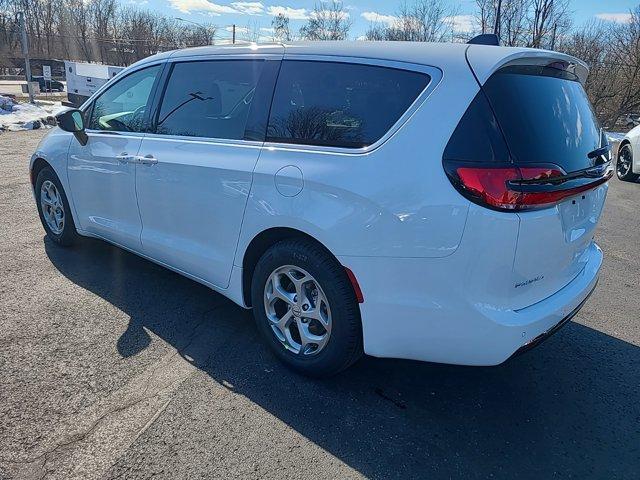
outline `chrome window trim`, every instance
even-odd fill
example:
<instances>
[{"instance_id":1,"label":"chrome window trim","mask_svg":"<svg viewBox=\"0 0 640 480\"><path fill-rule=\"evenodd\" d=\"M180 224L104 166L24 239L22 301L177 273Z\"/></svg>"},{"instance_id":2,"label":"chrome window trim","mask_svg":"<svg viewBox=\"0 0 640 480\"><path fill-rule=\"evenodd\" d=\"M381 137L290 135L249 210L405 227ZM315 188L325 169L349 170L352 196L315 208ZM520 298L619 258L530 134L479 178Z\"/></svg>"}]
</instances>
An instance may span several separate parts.
<instances>
[{"instance_id":1,"label":"chrome window trim","mask_svg":"<svg viewBox=\"0 0 640 480\"><path fill-rule=\"evenodd\" d=\"M121 131L105 130L85 129L85 133L92 136L111 137L118 136L116 137L135 138L141 138L145 136L145 132L129 132Z\"/></svg>"},{"instance_id":2,"label":"chrome window trim","mask_svg":"<svg viewBox=\"0 0 640 480\"><path fill-rule=\"evenodd\" d=\"M184 56L170 57L164 61L167 63L178 63L200 61L214 61L237 60L274 60L279 61L283 59L283 54L270 54L257 52L253 53L239 53L236 52L232 53L205 54Z\"/></svg>"},{"instance_id":3,"label":"chrome window trim","mask_svg":"<svg viewBox=\"0 0 640 480\"><path fill-rule=\"evenodd\" d=\"M288 150L302 152L311 152L323 154L360 155L367 154L375 150L391 138L416 112L442 80L443 72L437 67L421 64L375 58L325 55L285 54L283 60L296 60L341 63L369 65L419 72L424 73L430 76L430 81L408 108L380 139L368 146L359 148L338 147L319 145L310 145L299 143L265 142L264 147L270 150Z\"/></svg>"},{"instance_id":4,"label":"chrome window trim","mask_svg":"<svg viewBox=\"0 0 640 480\"><path fill-rule=\"evenodd\" d=\"M161 134L149 133L145 133L145 139L157 140L171 142L183 142L207 144L212 144L222 146L232 147L261 148L264 144L264 142L239 139L228 139L204 137L186 136Z\"/></svg>"}]
</instances>

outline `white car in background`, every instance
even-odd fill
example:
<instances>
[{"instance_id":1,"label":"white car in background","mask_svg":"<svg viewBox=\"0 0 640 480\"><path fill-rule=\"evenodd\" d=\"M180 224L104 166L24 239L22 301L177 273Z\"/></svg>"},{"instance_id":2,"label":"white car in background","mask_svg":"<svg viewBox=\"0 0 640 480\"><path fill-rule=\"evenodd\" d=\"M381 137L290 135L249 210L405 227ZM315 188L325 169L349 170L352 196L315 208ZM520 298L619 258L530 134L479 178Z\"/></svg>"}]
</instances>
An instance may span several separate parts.
<instances>
[{"instance_id":1,"label":"white car in background","mask_svg":"<svg viewBox=\"0 0 640 480\"><path fill-rule=\"evenodd\" d=\"M637 126L626 134L620 143L617 154L616 169L617 177L621 180L634 182L640 178L640 126Z\"/></svg>"},{"instance_id":2,"label":"white car in background","mask_svg":"<svg viewBox=\"0 0 640 480\"><path fill-rule=\"evenodd\" d=\"M81 108L58 115L59 126L40 143L31 160L32 183L40 217L50 241L67 246L80 235L103 239L194 279L253 311L260 333L283 363L310 376L331 375L349 366L363 354L469 365L495 365L537 344L572 318L595 288L603 256L593 239L612 173L609 146L582 88L588 71L583 62L563 54L539 50L481 45L387 42L314 42L281 45L205 47L162 53L132 65L100 89Z\"/></svg>"}]
</instances>

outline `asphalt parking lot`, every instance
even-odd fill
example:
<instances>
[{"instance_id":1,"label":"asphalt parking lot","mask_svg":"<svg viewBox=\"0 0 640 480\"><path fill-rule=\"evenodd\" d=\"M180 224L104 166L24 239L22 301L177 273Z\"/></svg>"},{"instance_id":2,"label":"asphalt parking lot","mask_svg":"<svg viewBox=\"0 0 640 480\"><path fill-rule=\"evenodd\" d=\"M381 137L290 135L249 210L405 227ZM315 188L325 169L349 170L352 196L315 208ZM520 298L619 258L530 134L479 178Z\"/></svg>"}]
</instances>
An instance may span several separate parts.
<instances>
[{"instance_id":1,"label":"asphalt parking lot","mask_svg":"<svg viewBox=\"0 0 640 480\"><path fill-rule=\"evenodd\" d=\"M640 185L613 180L602 221L596 236L606 255L598 289L572 323L538 348L497 368L472 368L367 358L336 378L319 382L302 378L283 368L259 340L250 313L202 286L105 243L88 239L72 249L61 249L45 239L28 184L28 158L45 131L0 133L0 478L68 479L115 478L299 478L332 479L355 478L391 479L430 478L639 478L640 468Z\"/></svg>"}]
</instances>

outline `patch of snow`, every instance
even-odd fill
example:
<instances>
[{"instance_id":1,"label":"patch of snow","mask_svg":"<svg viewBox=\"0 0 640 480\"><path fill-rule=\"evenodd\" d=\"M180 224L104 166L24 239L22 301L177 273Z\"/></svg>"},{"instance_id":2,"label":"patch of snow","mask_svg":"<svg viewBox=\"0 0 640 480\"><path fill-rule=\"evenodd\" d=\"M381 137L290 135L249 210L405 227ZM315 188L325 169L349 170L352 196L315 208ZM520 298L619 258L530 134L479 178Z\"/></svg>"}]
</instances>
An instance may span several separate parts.
<instances>
[{"instance_id":1,"label":"patch of snow","mask_svg":"<svg viewBox=\"0 0 640 480\"><path fill-rule=\"evenodd\" d=\"M49 128L55 124L54 115L63 108L60 102L38 102L35 105L27 103L16 103L12 98L0 95L0 131L4 130L15 131L36 129L42 127Z\"/></svg>"}]
</instances>

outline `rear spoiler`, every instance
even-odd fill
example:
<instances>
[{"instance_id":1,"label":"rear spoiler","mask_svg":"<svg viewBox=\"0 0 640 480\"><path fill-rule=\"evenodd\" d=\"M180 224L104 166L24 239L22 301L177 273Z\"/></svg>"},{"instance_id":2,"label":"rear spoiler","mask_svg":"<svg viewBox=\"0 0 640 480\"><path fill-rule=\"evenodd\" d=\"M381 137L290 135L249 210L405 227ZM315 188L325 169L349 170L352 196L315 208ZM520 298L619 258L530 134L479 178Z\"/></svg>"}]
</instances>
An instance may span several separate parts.
<instances>
[{"instance_id":1,"label":"rear spoiler","mask_svg":"<svg viewBox=\"0 0 640 480\"><path fill-rule=\"evenodd\" d=\"M528 48L501 47L497 48L485 44L471 43L467 49L466 54L468 63L481 86L494 72L505 66L512 65L548 65L556 63L563 63L566 69L575 74L584 86L589 72L588 66L582 61L569 55L552 51Z\"/></svg>"}]
</instances>

